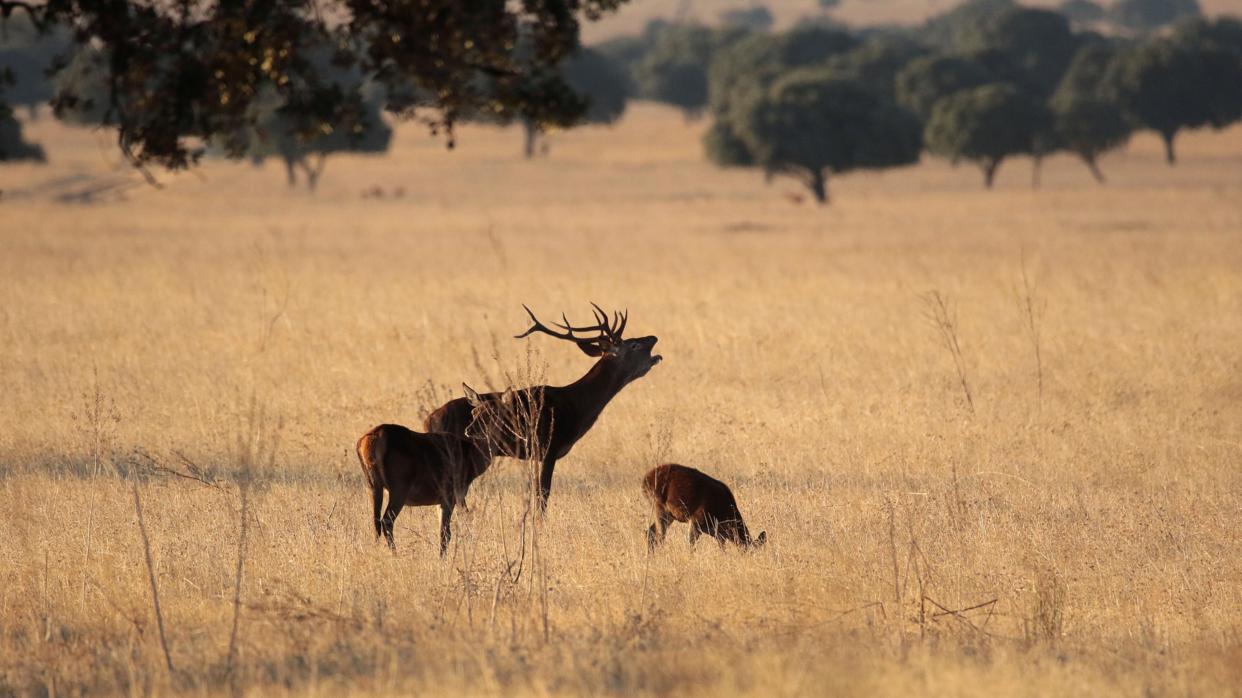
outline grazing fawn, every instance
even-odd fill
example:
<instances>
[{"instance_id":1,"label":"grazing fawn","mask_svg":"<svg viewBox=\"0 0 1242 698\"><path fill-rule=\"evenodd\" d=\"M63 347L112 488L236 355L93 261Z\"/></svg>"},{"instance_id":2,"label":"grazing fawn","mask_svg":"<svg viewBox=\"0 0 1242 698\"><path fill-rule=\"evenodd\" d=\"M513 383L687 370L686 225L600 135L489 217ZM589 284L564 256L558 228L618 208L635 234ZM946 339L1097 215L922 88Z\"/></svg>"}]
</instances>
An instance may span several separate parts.
<instances>
[{"instance_id":1,"label":"grazing fawn","mask_svg":"<svg viewBox=\"0 0 1242 698\"><path fill-rule=\"evenodd\" d=\"M642 483L643 491L653 506L656 519L647 532L649 551L663 542L668 527L673 520L690 523L690 545L694 545L700 535L705 533L717 539L721 546L730 541L744 549L761 547L766 541L766 531L752 539L738 508L734 497L728 486L696 469L676 464L666 464L655 467L644 476Z\"/></svg>"},{"instance_id":2,"label":"grazing fawn","mask_svg":"<svg viewBox=\"0 0 1242 698\"><path fill-rule=\"evenodd\" d=\"M396 424L384 424L371 429L357 441L357 453L363 472L372 491L374 524L377 539L382 534L394 551L393 525L404 506L440 506L440 556L445 555L451 535L451 517L456 506L465 507L465 496L471 483L486 470L492 460L485 440L473 437L442 433L420 433ZM387 506L382 516L380 512L386 488L389 494Z\"/></svg>"}]
</instances>

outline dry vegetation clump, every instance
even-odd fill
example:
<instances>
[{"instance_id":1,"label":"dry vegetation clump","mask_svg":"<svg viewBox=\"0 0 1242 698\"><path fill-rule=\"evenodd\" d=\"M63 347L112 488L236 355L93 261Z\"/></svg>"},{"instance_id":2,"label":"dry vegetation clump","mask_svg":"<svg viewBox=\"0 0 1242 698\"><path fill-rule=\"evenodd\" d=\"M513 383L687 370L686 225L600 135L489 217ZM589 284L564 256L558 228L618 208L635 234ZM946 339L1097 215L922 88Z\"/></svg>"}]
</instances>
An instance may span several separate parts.
<instances>
[{"instance_id":1,"label":"dry vegetation clump","mask_svg":"<svg viewBox=\"0 0 1242 698\"><path fill-rule=\"evenodd\" d=\"M0 269L0 694L644 695L1025 694L1224 695L1242 680L1240 519L1242 426L1242 130L1192 137L1176 172L1164 168L1155 139L1139 138L1108 167L1116 176L1100 189L1075 162L1053 158L1036 193L1019 165L983 193L971 174L933 163L902 172L842 178L833 208L795 207L745 174L715 171L699 159L696 129L668 111L641 107L618 128L563 134L552 158L529 164L514 157L515 132L472 128L449 155L416 128L398 130L393 160L344 160L314 198L286 192L276 171L216 164L161 191L131 189L128 201L82 206L51 203L38 183L102 170L94 136L39 122L29 128L49 148L50 170L5 169ZM588 299L630 309L632 332L657 334L665 361L623 392L557 470L546 520L530 516L529 464L503 459L473 485L446 561L437 557L434 509L406 510L395 556L373 538L369 498L351 447L363 430L387 420L416 426L464 380L482 391L531 376L568 383L591 364L573 348L508 338L525 327L520 302L549 313L586 313ZM674 539L648 557L641 473L668 459L695 465L728 482L768 545L750 555ZM414 192L403 200L362 200L356 193L372 180Z\"/></svg>"}]
</instances>

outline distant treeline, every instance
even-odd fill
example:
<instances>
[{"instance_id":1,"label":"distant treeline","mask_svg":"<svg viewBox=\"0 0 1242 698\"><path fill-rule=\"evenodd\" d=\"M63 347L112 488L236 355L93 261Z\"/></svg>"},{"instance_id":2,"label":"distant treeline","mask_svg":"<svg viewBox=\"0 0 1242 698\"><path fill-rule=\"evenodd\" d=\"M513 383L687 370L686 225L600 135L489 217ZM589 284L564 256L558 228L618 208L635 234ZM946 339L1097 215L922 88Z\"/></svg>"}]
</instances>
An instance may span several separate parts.
<instances>
[{"instance_id":1,"label":"distant treeline","mask_svg":"<svg viewBox=\"0 0 1242 698\"><path fill-rule=\"evenodd\" d=\"M852 170L885 168L916 162L922 151L979 166L988 187L1004 158L1024 154L1038 160L1057 151L1079 156L1097 179L1104 180L1097 161L1102 154L1126 143L1132 130L1151 129L1164 139L1168 162L1175 162L1175 135L1184 128L1223 127L1242 118L1242 22L1231 18L1203 19L1194 0L1124 0L1106 9L1087 0L1068 0L1058 11L1025 7L1010 0L971 0L916 27L877 27L854 31L823 16L804 20L786 32L770 33L771 15L759 10L726 15L721 27L651 22L640 35L615 38L594 48L623 66L636 96L677 106L690 119L706 114L713 120L703 142L709 159L723 166L757 167L769 176L786 174L802 181L819 201L827 201L827 176Z\"/></svg>"},{"instance_id":2,"label":"distant treeline","mask_svg":"<svg viewBox=\"0 0 1242 698\"><path fill-rule=\"evenodd\" d=\"M631 97L677 106L688 119L711 118L703 143L707 157L721 166L751 167L799 179L819 202L826 201L828 176L853 170L895 167L917 162L923 152L979 166L988 187L1005 157L1032 155L1037 179L1040 158L1056 152L1073 153L1102 181L1099 156L1126 143L1132 131L1147 128L1161 134L1171 164L1176 134L1184 128L1223 127L1242 118L1242 22L1231 18L1203 19L1195 0L1121 0L1106 8L1087 0L1068 0L1057 10L1028 8L1009 0L971 0L914 27L847 28L831 19L833 0L818 1L819 13L782 32L772 32L773 17L762 5L723 13L717 26L654 21L638 34L575 50L556 65L519 74L470 70L454 120L523 125L526 157L539 153L542 134L584 123L611 123L622 115ZM211 107L227 115L231 129L209 121L205 150L229 157L280 158L293 185L300 171L312 189L330 152L386 152L392 135L381 111L400 112L429 98L417 75L393 76L339 60L340 47L326 40L301 47L302 69L316 78L311 100L291 101L280 80L259 81L242 112L231 108L227 91ZM67 31L36 32L17 15L0 32L0 159L43 159L43 149L25 140L9 104L24 108L35 118L40 104L51 102L59 118L76 124L116 124L114 84L108 83L113 57L104 46L70 41ZM181 127L155 104L130 98L130 111L151 116L153 128ZM519 61L537 53L532 35L519 33L515 47L506 50Z\"/></svg>"}]
</instances>

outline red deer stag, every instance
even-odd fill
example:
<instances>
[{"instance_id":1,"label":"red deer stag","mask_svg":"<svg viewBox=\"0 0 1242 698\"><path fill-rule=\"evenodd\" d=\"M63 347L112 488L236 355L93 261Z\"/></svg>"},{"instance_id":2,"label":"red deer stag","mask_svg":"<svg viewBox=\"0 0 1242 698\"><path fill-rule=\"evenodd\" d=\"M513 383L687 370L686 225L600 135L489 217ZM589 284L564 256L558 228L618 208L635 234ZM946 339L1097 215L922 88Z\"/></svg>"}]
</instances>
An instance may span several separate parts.
<instances>
[{"instance_id":1,"label":"red deer stag","mask_svg":"<svg viewBox=\"0 0 1242 698\"><path fill-rule=\"evenodd\" d=\"M744 549L762 546L766 541L766 532L761 532L757 538L752 539L738 508L734 497L727 485L693 468L675 464L666 464L655 467L643 477L642 490L653 506L657 520L647 531L649 550L653 550L664 541L667 529L673 520L690 523L690 545L694 545L700 535L705 533L717 539L723 548L726 541L731 541Z\"/></svg>"},{"instance_id":2,"label":"red deer stag","mask_svg":"<svg viewBox=\"0 0 1242 698\"><path fill-rule=\"evenodd\" d=\"M381 534L394 551L393 525L404 506L440 506L440 556L445 554L451 535L451 517L456 506L465 506L465 496L471 483L486 470L492 459L484 442L469 437L440 433L419 433L396 424L382 424L362 435L357 444L357 452L363 472L372 490L374 523L377 540ZM385 488L389 494L387 507L381 516Z\"/></svg>"},{"instance_id":3,"label":"red deer stag","mask_svg":"<svg viewBox=\"0 0 1242 698\"><path fill-rule=\"evenodd\" d=\"M541 511L545 509L555 466L590 429L607 404L629 383L645 375L663 358L651 353L658 337L622 338L628 315L614 313L612 320L597 305L592 304L598 322L593 326L575 327L562 314L562 323L552 323L562 331L548 328L524 305L533 325L515 338L521 339L537 332L574 343L583 353L599 359L583 377L566 386L537 386L481 395L467 388L467 397L451 400L430 414L424 426L428 432L446 432L464 436L472 422L483 426L478 431L488 436L492 453L522 459L541 459L539 503Z\"/></svg>"}]
</instances>

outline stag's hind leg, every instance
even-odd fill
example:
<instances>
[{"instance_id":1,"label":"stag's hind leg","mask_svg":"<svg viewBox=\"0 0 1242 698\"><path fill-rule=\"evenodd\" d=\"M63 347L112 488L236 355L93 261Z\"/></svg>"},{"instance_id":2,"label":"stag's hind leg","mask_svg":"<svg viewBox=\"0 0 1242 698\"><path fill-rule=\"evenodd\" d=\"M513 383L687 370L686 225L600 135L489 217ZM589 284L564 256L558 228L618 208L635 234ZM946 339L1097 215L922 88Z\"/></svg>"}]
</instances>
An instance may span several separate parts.
<instances>
[{"instance_id":1,"label":"stag's hind leg","mask_svg":"<svg viewBox=\"0 0 1242 698\"><path fill-rule=\"evenodd\" d=\"M657 516L657 521L651 525L647 532L647 539L649 551L653 551L656 547L664 542L667 529L673 520L671 515L666 512L660 512Z\"/></svg>"}]
</instances>

